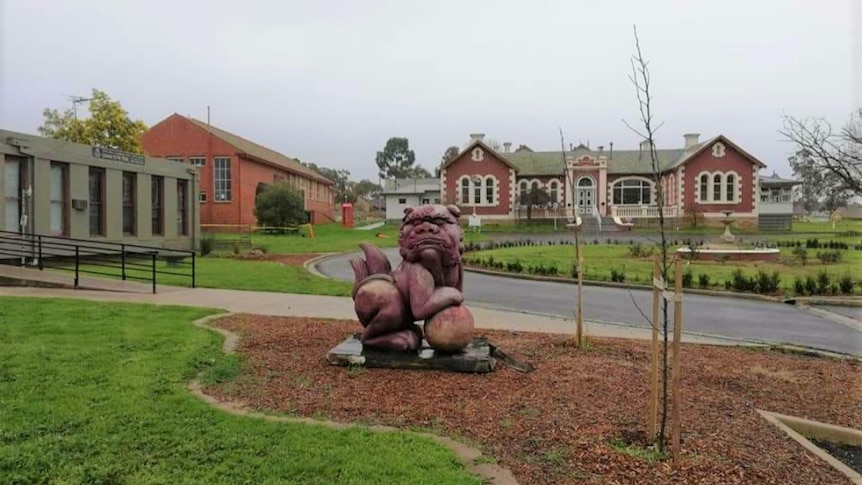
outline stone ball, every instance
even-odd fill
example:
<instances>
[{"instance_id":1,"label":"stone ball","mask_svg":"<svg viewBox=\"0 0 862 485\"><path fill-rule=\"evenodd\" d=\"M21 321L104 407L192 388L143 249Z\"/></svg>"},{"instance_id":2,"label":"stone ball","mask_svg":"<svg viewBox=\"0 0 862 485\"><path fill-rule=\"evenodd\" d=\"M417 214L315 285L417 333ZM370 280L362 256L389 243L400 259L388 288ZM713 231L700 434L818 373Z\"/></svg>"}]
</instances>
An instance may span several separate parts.
<instances>
[{"instance_id":1,"label":"stone ball","mask_svg":"<svg viewBox=\"0 0 862 485\"><path fill-rule=\"evenodd\" d=\"M425 337L431 347L445 353L451 353L463 350L472 340L474 329L474 322L472 314L466 306L460 305L445 309L425 321L424 329Z\"/></svg>"}]
</instances>

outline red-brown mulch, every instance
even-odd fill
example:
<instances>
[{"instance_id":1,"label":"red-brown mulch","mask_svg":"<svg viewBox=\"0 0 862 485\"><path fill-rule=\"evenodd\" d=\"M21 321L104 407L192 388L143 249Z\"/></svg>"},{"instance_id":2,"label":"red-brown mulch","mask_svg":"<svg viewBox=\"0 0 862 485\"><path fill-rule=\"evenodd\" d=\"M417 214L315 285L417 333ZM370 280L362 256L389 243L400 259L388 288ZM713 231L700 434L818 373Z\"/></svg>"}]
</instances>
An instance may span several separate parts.
<instances>
[{"instance_id":1,"label":"red-brown mulch","mask_svg":"<svg viewBox=\"0 0 862 485\"><path fill-rule=\"evenodd\" d=\"M313 253L289 254L270 254L264 253L256 254L248 253L246 254L232 255L232 259L258 261L270 261L277 262L289 266L302 266L306 261L319 256L319 254Z\"/></svg>"},{"instance_id":2,"label":"red-brown mulch","mask_svg":"<svg viewBox=\"0 0 862 485\"><path fill-rule=\"evenodd\" d=\"M648 343L630 340L594 340L586 352L573 347L568 337L533 333L481 332L508 353L535 365L537 370L527 375L505 368L486 375L417 371L372 369L359 372L328 365L323 355L358 327L358 323L240 315L220 321L219 325L242 334L241 352L249 358L246 371L237 381L217 386L209 391L224 398L242 401L252 408L398 426L432 428L437 432L477 444L513 472L521 484L601 483L606 484L845 484L848 480L802 448L755 412L757 408L858 428L862 427L861 366L855 362L738 348L684 345L683 350L682 407L684 456L679 463L647 461L616 450L612 443L644 431L649 363Z\"/></svg>"}]
</instances>

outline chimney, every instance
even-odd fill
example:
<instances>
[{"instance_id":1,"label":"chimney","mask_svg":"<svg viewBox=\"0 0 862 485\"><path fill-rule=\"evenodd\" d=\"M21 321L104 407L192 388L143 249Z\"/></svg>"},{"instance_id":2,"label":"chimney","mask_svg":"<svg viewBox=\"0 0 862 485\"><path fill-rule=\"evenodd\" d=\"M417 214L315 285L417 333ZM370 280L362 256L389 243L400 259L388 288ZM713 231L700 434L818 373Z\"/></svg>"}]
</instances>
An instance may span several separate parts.
<instances>
[{"instance_id":1,"label":"chimney","mask_svg":"<svg viewBox=\"0 0 862 485\"><path fill-rule=\"evenodd\" d=\"M687 133L683 135L685 140L684 149L687 150L697 145L699 141L700 133Z\"/></svg>"},{"instance_id":2,"label":"chimney","mask_svg":"<svg viewBox=\"0 0 862 485\"><path fill-rule=\"evenodd\" d=\"M599 153L602 153L603 151L604 146L600 145L597 148Z\"/></svg>"},{"instance_id":3,"label":"chimney","mask_svg":"<svg viewBox=\"0 0 862 485\"><path fill-rule=\"evenodd\" d=\"M506 153L512 152L511 151L512 142L504 142L503 145L505 154Z\"/></svg>"},{"instance_id":4,"label":"chimney","mask_svg":"<svg viewBox=\"0 0 862 485\"><path fill-rule=\"evenodd\" d=\"M612 161L613 157L613 141L609 142L609 150L610 152L609 157Z\"/></svg>"},{"instance_id":5,"label":"chimney","mask_svg":"<svg viewBox=\"0 0 862 485\"><path fill-rule=\"evenodd\" d=\"M472 133L470 134L471 142L474 141L478 140L479 141L483 141L485 135L483 134L485 133Z\"/></svg>"}]
</instances>

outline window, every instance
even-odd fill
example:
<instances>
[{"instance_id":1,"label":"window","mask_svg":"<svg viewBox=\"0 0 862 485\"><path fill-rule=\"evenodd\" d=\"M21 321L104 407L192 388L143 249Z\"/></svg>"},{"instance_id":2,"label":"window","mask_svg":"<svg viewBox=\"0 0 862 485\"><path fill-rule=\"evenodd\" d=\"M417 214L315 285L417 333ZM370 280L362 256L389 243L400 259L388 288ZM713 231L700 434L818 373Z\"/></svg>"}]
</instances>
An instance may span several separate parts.
<instances>
[{"instance_id":1,"label":"window","mask_svg":"<svg viewBox=\"0 0 862 485\"><path fill-rule=\"evenodd\" d=\"M188 231L187 217L188 211L188 201L187 196L188 180L177 180L177 224L178 222L177 231L178 235L187 235Z\"/></svg>"},{"instance_id":2,"label":"window","mask_svg":"<svg viewBox=\"0 0 862 485\"><path fill-rule=\"evenodd\" d=\"M68 235L68 207L67 203L68 171L68 165L51 162L51 169L50 200L50 231L52 235Z\"/></svg>"},{"instance_id":3,"label":"window","mask_svg":"<svg viewBox=\"0 0 862 485\"><path fill-rule=\"evenodd\" d=\"M493 205L495 196L495 178L488 176L485 181L485 203L488 205Z\"/></svg>"},{"instance_id":4,"label":"window","mask_svg":"<svg viewBox=\"0 0 862 485\"><path fill-rule=\"evenodd\" d=\"M164 178L160 176L152 176L151 181L151 231L153 236L160 236L164 234L164 212L163 208L164 204Z\"/></svg>"},{"instance_id":5,"label":"window","mask_svg":"<svg viewBox=\"0 0 862 485\"><path fill-rule=\"evenodd\" d=\"M735 201L735 176L732 174L727 174L725 180L726 189L725 194L725 201L730 202Z\"/></svg>"},{"instance_id":6,"label":"window","mask_svg":"<svg viewBox=\"0 0 862 485\"><path fill-rule=\"evenodd\" d=\"M760 201L763 202L769 202L770 195L770 191L768 188L762 187L761 190L761 194Z\"/></svg>"},{"instance_id":7,"label":"window","mask_svg":"<svg viewBox=\"0 0 862 485\"><path fill-rule=\"evenodd\" d=\"M129 236L134 236L136 232L136 173L130 172L122 172L122 197L123 203L122 224L123 234Z\"/></svg>"},{"instance_id":8,"label":"window","mask_svg":"<svg viewBox=\"0 0 862 485\"><path fill-rule=\"evenodd\" d=\"M466 177L461 179L461 204L469 204L470 200L470 180Z\"/></svg>"},{"instance_id":9,"label":"window","mask_svg":"<svg viewBox=\"0 0 862 485\"><path fill-rule=\"evenodd\" d=\"M699 199L701 202L705 202L709 200L708 196L709 178L708 174L703 174L700 176Z\"/></svg>"},{"instance_id":10,"label":"window","mask_svg":"<svg viewBox=\"0 0 862 485\"><path fill-rule=\"evenodd\" d=\"M533 181L531 184L531 191L538 190L539 188L539 182L537 181Z\"/></svg>"},{"instance_id":11,"label":"window","mask_svg":"<svg viewBox=\"0 0 862 485\"><path fill-rule=\"evenodd\" d=\"M426 205L426 204L430 204L430 199L426 198L424 198L421 200L421 204Z\"/></svg>"},{"instance_id":12,"label":"window","mask_svg":"<svg viewBox=\"0 0 862 485\"><path fill-rule=\"evenodd\" d=\"M172 161L180 163L184 162L183 161L183 157L173 156L168 156L170 157L166 157L166 159Z\"/></svg>"},{"instance_id":13,"label":"window","mask_svg":"<svg viewBox=\"0 0 862 485\"><path fill-rule=\"evenodd\" d=\"M105 170L101 168L90 167L89 172L89 227L91 236L105 236L105 214L104 209L105 188L104 184L105 176Z\"/></svg>"},{"instance_id":14,"label":"window","mask_svg":"<svg viewBox=\"0 0 862 485\"><path fill-rule=\"evenodd\" d=\"M24 172L22 169L23 164L20 160L7 158L5 162L5 229L12 232L20 232L20 208L20 192L22 184L22 176Z\"/></svg>"},{"instance_id":15,"label":"window","mask_svg":"<svg viewBox=\"0 0 862 485\"><path fill-rule=\"evenodd\" d=\"M192 166L199 167L203 167L205 166L206 158L204 157L191 157L189 158L189 162Z\"/></svg>"},{"instance_id":16,"label":"window","mask_svg":"<svg viewBox=\"0 0 862 485\"><path fill-rule=\"evenodd\" d=\"M781 202L787 203L792 201L792 189L788 187L785 187L781 189Z\"/></svg>"},{"instance_id":17,"label":"window","mask_svg":"<svg viewBox=\"0 0 862 485\"><path fill-rule=\"evenodd\" d=\"M722 179L721 174L713 174L713 185L712 190L713 190L711 195L710 200L715 201L721 201Z\"/></svg>"},{"instance_id":18,"label":"window","mask_svg":"<svg viewBox=\"0 0 862 485\"><path fill-rule=\"evenodd\" d=\"M285 179L285 177L283 175L275 174L273 176L273 183L283 182Z\"/></svg>"},{"instance_id":19,"label":"window","mask_svg":"<svg viewBox=\"0 0 862 485\"><path fill-rule=\"evenodd\" d=\"M648 205L652 202L651 195L652 186L647 180L641 179L627 179L618 181L613 184L613 205Z\"/></svg>"},{"instance_id":20,"label":"window","mask_svg":"<svg viewBox=\"0 0 862 485\"><path fill-rule=\"evenodd\" d=\"M482 179L477 178L473 180L474 196L474 204L479 206L482 202Z\"/></svg>"},{"instance_id":21,"label":"window","mask_svg":"<svg viewBox=\"0 0 862 485\"><path fill-rule=\"evenodd\" d=\"M528 182L524 180L523 179L520 183L519 188L520 193L522 194L527 192L528 190Z\"/></svg>"},{"instance_id":22,"label":"window","mask_svg":"<svg viewBox=\"0 0 862 485\"><path fill-rule=\"evenodd\" d=\"M549 184L549 191L550 199L551 203L557 203L559 200L559 182L553 179Z\"/></svg>"},{"instance_id":23,"label":"window","mask_svg":"<svg viewBox=\"0 0 862 485\"><path fill-rule=\"evenodd\" d=\"M199 202L201 203L205 203L207 199L206 192L202 190L199 193Z\"/></svg>"},{"instance_id":24,"label":"window","mask_svg":"<svg viewBox=\"0 0 862 485\"><path fill-rule=\"evenodd\" d=\"M220 202L231 201L231 159L228 157L216 157L214 160L214 165L215 201Z\"/></svg>"},{"instance_id":25,"label":"window","mask_svg":"<svg viewBox=\"0 0 862 485\"><path fill-rule=\"evenodd\" d=\"M399 198L398 201L399 204L406 204L407 202L406 198Z\"/></svg>"},{"instance_id":26,"label":"window","mask_svg":"<svg viewBox=\"0 0 862 485\"><path fill-rule=\"evenodd\" d=\"M472 151L472 160L475 161L482 161L484 158L484 152L481 148L477 147Z\"/></svg>"},{"instance_id":27,"label":"window","mask_svg":"<svg viewBox=\"0 0 862 485\"><path fill-rule=\"evenodd\" d=\"M434 200L434 204L440 204L440 200L439 198L435 198Z\"/></svg>"}]
</instances>

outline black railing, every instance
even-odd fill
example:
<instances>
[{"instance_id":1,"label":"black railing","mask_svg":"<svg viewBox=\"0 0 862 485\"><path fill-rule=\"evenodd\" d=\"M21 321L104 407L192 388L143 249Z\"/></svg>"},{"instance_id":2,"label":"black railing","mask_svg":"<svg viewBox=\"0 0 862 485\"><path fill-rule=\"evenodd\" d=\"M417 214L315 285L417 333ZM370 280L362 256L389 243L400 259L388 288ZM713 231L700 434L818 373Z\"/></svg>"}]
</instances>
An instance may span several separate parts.
<instances>
[{"instance_id":1,"label":"black railing","mask_svg":"<svg viewBox=\"0 0 862 485\"><path fill-rule=\"evenodd\" d=\"M196 255L194 251L178 250L142 245L80 239L34 234L23 234L0 230L0 264L28 266L41 270L45 268L74 272L74 286L78 288L81 273L151 283L154 294L159 275L167 275L169 283L196 286Z\"/></svg>"}]
</instances>

